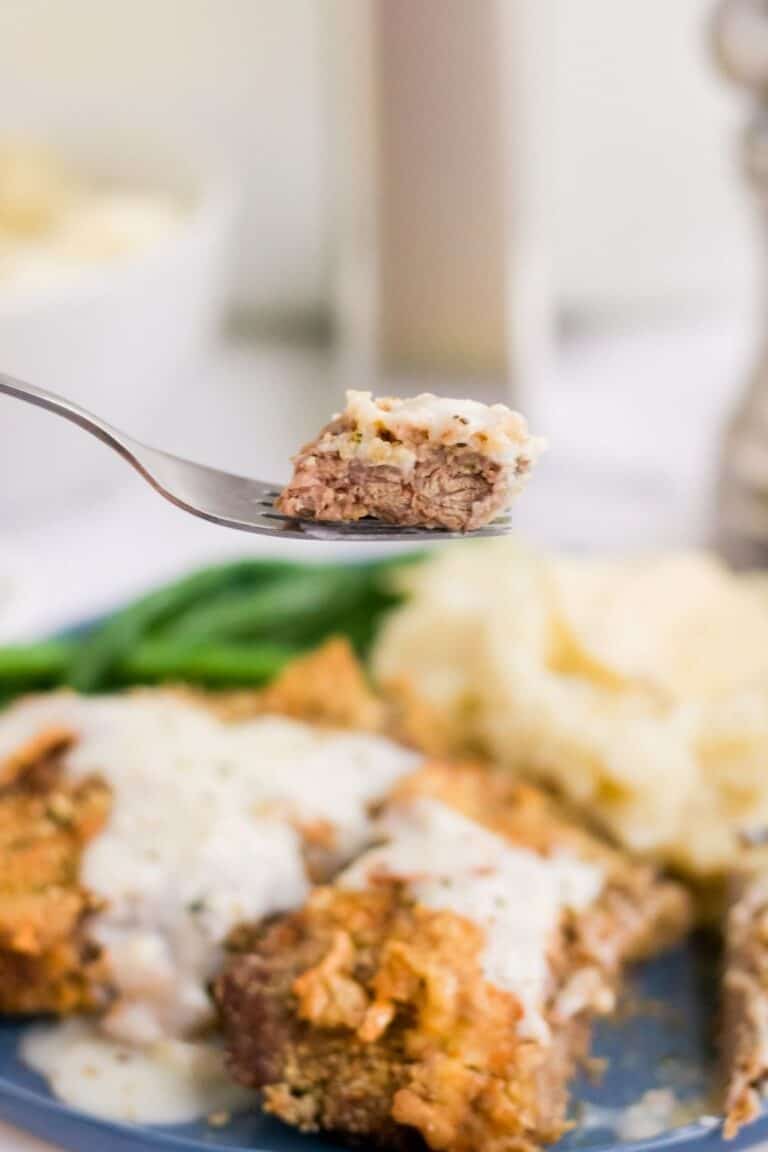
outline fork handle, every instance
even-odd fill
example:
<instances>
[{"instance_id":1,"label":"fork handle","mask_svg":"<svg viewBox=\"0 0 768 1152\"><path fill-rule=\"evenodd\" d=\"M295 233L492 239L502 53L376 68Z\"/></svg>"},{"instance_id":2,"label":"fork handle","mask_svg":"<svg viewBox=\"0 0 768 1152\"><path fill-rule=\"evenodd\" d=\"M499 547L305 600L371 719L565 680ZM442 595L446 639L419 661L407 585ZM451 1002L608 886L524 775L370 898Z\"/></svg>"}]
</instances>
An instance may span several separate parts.
<instances>
[{"instance_id":1,"label":"fork handle","mask_svg":"<svg viewBox=\"0 0 768 1152\"><path fill-rule=\"evenodd\" d=\"M51 412L78 426L100 440L132 462L131 454L117 430L95 415L74 402L56 394L0 372L0 394L4 394Z\"/></svg>"}]
</instances>

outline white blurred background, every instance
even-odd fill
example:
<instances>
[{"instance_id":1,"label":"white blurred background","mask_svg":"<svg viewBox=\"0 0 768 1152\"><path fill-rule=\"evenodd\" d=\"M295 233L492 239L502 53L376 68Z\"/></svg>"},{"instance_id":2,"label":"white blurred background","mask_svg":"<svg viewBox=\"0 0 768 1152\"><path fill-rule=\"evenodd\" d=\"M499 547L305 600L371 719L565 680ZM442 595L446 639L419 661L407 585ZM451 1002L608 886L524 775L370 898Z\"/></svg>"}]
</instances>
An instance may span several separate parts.
<instances>
[{"instance_id":1,"label":"white blurred background","mask_svg":"<svg viewBox=\"0 0 768 1152\"><path fill-rule=\"evenodd\" d=\"M496 398L511 397L552 440L552 456L519 511L523 529L548 541L577 547L647 548L707 538L722 421L744 386L756 338L762 256L753 203L741 173L740 138L747 117L746 102L718 75L709 40L713 0L313 0L135 0L128 6L89 0L3 0L0 10L0 367L72 395L156 442L240 470L281 479L291 450L338 404L348 384L409 391L426 386ZM200 552L246 545L200 525L166 528L179 514L160 508L103 448L37 414L21 417L9 401L1 401L0 525L9 551L53 545L54 537L67 565L71 522L84 538L128 525L108 547L135 581L153 553L170 566L189 549ZM186 214L174 232L125 259L104 260L99 279L42 274L22 291L2 253L2 146L43 148L88 184L175 196ZM127 543L154 515L162 526L139 557Z\"/></svg>"},{"instance_id":2,"label":"white blurred background","mask_svg":"<svg viewBox=\"0 0 768 1152\"><path fill-rule=\"evenodd\" d=\"M381 39L393 46L399 28L412 49L399 60L404 78L417 66L422 92L406 89L424 126L453 139L467 173L501 184L503 143L483 138L502 128L491 91L509 65L497 28L507 18L536 55L530 87L549 89L550 108L531 108L531 131L552 179L547 234L540 238L554 256L552 291L555 303L578 317L620 317L726 307L749 300L752 279L749 211L738 169L739 102L718 76L709 51L710 0L482 0L397 0L377 6L368 0L138 0L126 6L92 0L5 0L0 9L0 133L50 142L70 160L115 173L166 172L170 163L208 175L229 174L237 180L242 198L233 298L264 316L326 321L335 300L337 199L340 170L361 158L339 156L337 96L341 57L369 51L365 44L341 44L344 34L365 34L365 22L349 10L370 7ZM515 96L535 102L539 94L516 82ZM443 44L464 59L429 58ZM386 78L391 96L399 82L391 60ZM440 83L445 102L425 98ZM347 89L343 101L367 99ZM461 243L462 222L456 219L455 241ZM461 125L461 104L472 127Z\"/></svg>"}]
</instances>

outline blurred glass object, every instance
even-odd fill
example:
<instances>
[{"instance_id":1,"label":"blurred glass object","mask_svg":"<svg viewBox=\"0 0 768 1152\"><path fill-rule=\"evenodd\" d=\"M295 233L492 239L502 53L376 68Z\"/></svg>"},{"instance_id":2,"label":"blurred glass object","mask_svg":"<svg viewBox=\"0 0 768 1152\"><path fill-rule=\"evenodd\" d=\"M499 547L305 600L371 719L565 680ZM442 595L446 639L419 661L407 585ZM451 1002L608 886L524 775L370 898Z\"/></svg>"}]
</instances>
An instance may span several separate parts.
<instances>
[{"instance_id":1,"label":"blurred glass object","mask_svg":"<svg viewBox=\"0 0 768 1152\"><path fill-rule=\"evenodd\" d=\"M436 375L509 381L517 397L548 359L553 318L549 277L546 162L546 109L549 86L547 32L551 19L551 0L479 0L471 5L462 0L336 0L336 167L340 192L338 307L341 331L350 355L350 375L416 374L422 379Z\"/></svg>"},{"instance_id":2,"label":"blurred glass object","mask_svg":"<svg viewBox=\"0 0 768 1152\"><path fill-rule=\"evenodd\" d=\"M717 529L720 546L731 561L743 567L768 567L768 340L763 333L763 344L746 390L733 415L724 437L721 458ZM716 12L714 27L714 42L719 62L726 75L751 93L755 105L742 142L743 166L755 192L763 226L768 226L768 4L763 0L721 0Z\"/></svg>"}]
</instances>

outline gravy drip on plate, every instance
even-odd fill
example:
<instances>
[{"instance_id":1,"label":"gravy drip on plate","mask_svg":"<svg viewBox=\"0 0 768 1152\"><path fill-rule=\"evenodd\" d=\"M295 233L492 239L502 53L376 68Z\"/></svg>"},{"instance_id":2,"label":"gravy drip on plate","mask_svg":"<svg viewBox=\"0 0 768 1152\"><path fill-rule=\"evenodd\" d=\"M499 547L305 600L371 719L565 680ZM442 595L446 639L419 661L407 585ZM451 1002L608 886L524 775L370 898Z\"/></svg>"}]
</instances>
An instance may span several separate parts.
<instances>
[{"instance_id":1,"label":"gravy drip on plate","mask_svg":"<svg viewBox=\"0 0 768 1152\"><path fill-rule=\"evenodd\" d=\"M162 1041L148 1049L128 1046L106 1039L93 1021L69 1020L60 1024L34 1026L26 1031L21 1043L21 1056L28 1065L45 1077L56 1096L74 1107L109 1120L155 1124L177 1124L190 1122L202 1116L236 1111L249 1103L249 1094L234 1084L226 1072L222 1052L211 1043L174 1040Z\"/></svg>"}]
</instances>

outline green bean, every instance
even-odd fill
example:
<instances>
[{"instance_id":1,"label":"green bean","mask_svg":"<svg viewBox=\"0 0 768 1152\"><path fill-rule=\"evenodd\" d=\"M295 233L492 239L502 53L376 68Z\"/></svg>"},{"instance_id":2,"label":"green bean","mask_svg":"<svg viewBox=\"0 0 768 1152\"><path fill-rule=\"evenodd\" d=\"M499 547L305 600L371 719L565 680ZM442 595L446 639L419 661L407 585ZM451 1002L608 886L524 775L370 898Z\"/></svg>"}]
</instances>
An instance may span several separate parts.
<instances>
[{"instance_id":1,"label":"green bean","mask_svg":"<svg viewBox=\"0 0 768 1152\"><path fill-rule=\"evenodd\" d=\"M321 621L340 607L358 601L368 588L368 578L360 569L329 567L301 571L261 588L239 590L188 612L168 633L174 640L194 643L232 641L256 638L282 639L289 637L304 647L309 627Z\"/></svg>"},{"instance_id":2,"label":"green bean","mask_svg":"<svg viewBox=\"0 0 768 1152\"><path fill-rule=\"evenodd\" d=\"M53 686L61 682L67 671L77 642L73 640L53 640L27 645L13 645L0 648L0 686L17 692L39 687Z\"/></svg>"},{"instance_id":3,"label":"green bean","mask_svg":"<svg viewBox=\"0 0 768 1152\"><path fill-rule=\"evenodd\" d=\"M305 619L298 621L288 621L280 628L279 637L281 641L299 643L303 647L315 647L331 636L346 636L362 658L367 655L388 611L398 602L396 598L382 593L374 587L359 588L356 595L348 597L315 619Z\"/></svg>"},{"instance_id":4,"label":"green bean","mask_svg":"<svg viewBox=\"0 0 768 1152\"><path fill-rule=\"evenodd\" d=\"M406 554L358 564L301 564L279 560L254 558L205 568L157 589L130 604L89 633L38 643L0 648L0 702L26 691L67 684L82 691L100 690L112 683L127 684L175 679L215 686L264 683L297 653L317 645L331 635L347 635L362 657L366 656L384 617L400 598L392 578L398 569L421 559L421 554Z\"/></svg>"},{"instance_id":5,"label":"green bean","mask_svg":"<svg viewBox=\"0 0 768 1152\"><path fill-rule=\"evenodd\" d=\"M426 550L389 554L379 561L364 561L360 566L380 574L422 562L429 555Z\"/></svg>"},{"instance_id":6,"label":"green bean","mask_svg":"<svg viewBox=\"0 0 768 1152\"><path fill-rule=\"evenodd\" d=\"M205 568L162 586L128 605L83 637L0 649L0 691L17 692L65 683L83 692L103 689L114 681L192 677L225 681L228 667L237 683L262 678L287 655L311 647L333 634L348 635L362 656L367 653L384 614L400 600L391 577L400 567L422 559L420 554L407 554L359 564L302 564L280 560L252 558ZM244 640L279 642L280 648L241 646Z\"/></svg>"},{"instance_id":7,"label":"green bean","mask_svg":"<svg viewBox=\"0 0 768 1152\"><path fill-rule=\"evenodd\" d=\"M404 564L412 562L412 557L397 556L380 561L359 564L303 566L293 573L260 588L233 589L193 606L171 622L160 634L178 640L201 642L239 641L256 638L295 642L303 648L318 643L331 634L346 633L346 618L353 614L371 617L368 640L369 644L381 615L400 601L401 597L394 589L392 574Z\"/></svg>"},{"instance_id":8,"label":"green bean","mask_svg":"<svg viewBox=\"0 0 768 1152\"><path fill-rule=\"evenodd\" d=\"M128 605L94 630L74 654L66 679L68 684L81 691L94 691L108 684L110 674L152 629L173 619L183 611L228 587L232 588L277 579L296 570L298 566L287 562L262 559L247 559L242 561L205 568L155 590Z\"/></svg>"},{"instance_id":9,"label":"green bean","mask_svg":"<svg viewBox=\"0 0 768 1152\"><path fill-rule=\"evenodd\" d=\"M297 655L297 649L289 645L264 644L248 646L242 645L218 645L189 647L164 641L146 640L119 666L117 677L125 683L150 683L168 681L192 683L213 687L261 685L270 680Z\"/></svg>"},{"instance_id":10,"label":"green bean","mask_svg":"<svg viewBox=\"0 0 768 1152\"><path fill-rule=\"evenodd\" d=\"M259 685L270 679L298 654L296 646L271 644L245 645L186 646L163 641L145 640L114 671L114 679L122 685L173 680L215 686ZM73 641L55 641L41 644L0 647L0 697L17 695L35 689L62 685L72 654Z\"/></svg>"},{"instance_id":11,"label":"green bean","mask_svg":"<svg viewBox=\"0 0 768 1152\"><path fill-rule=\"evenodd\" d=\"M344 621L339 624L338 632L347 638L362 659L366 659L373 645L388 609L391 605L386 607L382 604L378 604L350 613Z\"/></svg>"}]
</instances>

